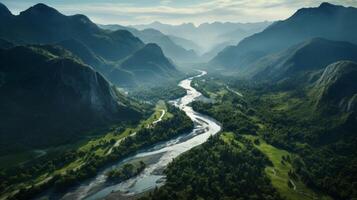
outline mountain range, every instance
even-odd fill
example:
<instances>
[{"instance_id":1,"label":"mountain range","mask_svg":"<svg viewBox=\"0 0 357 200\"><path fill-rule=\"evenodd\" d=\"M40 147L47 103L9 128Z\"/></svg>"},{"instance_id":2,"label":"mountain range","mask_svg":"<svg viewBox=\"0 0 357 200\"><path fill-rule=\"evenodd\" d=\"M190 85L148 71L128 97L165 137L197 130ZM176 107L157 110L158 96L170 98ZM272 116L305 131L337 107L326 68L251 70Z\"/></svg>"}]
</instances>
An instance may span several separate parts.
<instances>
[{"instance_id":1,"label":"mountain range","mask_svg":"<svg viewBox=\"0 0 357 200\"><path fill-rule=\"evenodd\" d=\"M199 55L206 54L203 58L212 58L206 55L211 55L215 56L215 54L210 51L216 51L215 47L219 45L226 44L232 45L237 43L244 38L257 32L261 31L272 23L270 22L244 23L234 23L228 22L224 23L220 22L208 23L204 23L196 26L192 23L186 23L179 25L173 25L165 24L158 22L154 22L150 24L140 25L131 26L137 29L142 30L150 28L155 29L165 34L170 36L174 36L186 39L190 41L194 41L200 48L200 50L194 49Z\"/></svg>"},{"instance_id":2,"label":"mountain range","mask_svg":"<svg viewBox=\"0 0 357 200\"><path fill-rule=\"evenodd\" d=\"M116 84L122 84L125 86L145 83L139 79L135 80L130 76L130 72L120 69L119 62L129 56L142 49L145 45L140 39L134 36L128 31L124 30L110 31L104 30L100 28L87 17L83 15L79 15L67 16L62 14L56 10L44 4L37 4L17 15L12 15L10 11L3 5L1 4L0 15L4 16L0 20L0 37L16 44L50 44L61 45L71 51L96 70L97 70ZM118 70L123 74L117 77L110 73L118 74ZM164 54L161 59L166 59ZM147 66L140 66L144 68Z\"/></svg>"},{"instance_id":3,"label":"mountain range","mask_svg":"<svg viewBox=\"0 0 357 200\"><path fill-rule=\"evenodd\" d=\"M164 34L157 30L150 28L142 30L141 31L131 27L127 27L118 25L99 25L101 28L106 29L113 31L122 30L126 30L130 32L135 36L141 39L145 43L155 43L159 45L162 49L165 54L166 55L177 63L178 62L193 62L197 61L198 57L197 53L191 48L196 48L194 43L188 40L181 38L168 36ZM186 49L178 44L183 43L187 45L191 45L189 49Z\"/></svg>"},{"instance_id":4,"label":"mountain range","mask_svg":"<svg viewBox=\"0 0 357 200\"><path fill-rule=\"evenodd\" d=\"M289 18L285 20L276 22L261 32L246 38L235 46L231 46L226 48L217 55L211 62L211 66L223 66L232 69L240 70L258 59L270 54L278 52L309 39L316 37L320 37L331 40L344 41L355 43L357 42L357 21L352 19L357 19L357 9L352 7L346 7L335 5L328 3L322 3L319 7L313 8L304 8L299 10Z\"/></svg>"},{"instance_id":5,"label":"mountain range","mask_svg":"<svg viewBox=\"0 0 357 200\"><path fill-rule=\"evenodd\" d=\"M278 53L268 55L263 57L241 69L239 73L241 77L250 78L256 81L272 81L276 82L281 81L296 83L308 81L310 73L323 69L330 64L342 60L346 60L357 61L357 45L347 42L333 41L321 38L313 38L291 47Z\"/></svg>"},{"instance_id":6,"label":"mountain range","mask_svg":"<svg viewBox=\"0 0 357 200\"><path fill-rule=\"evenodd\" d=\"M6 6L0 3L0 160L16 160L4 170L0 169L0 198L25 199L42 197L52 199L99 198L109 192L105 198L182 199L328 199L353 199L356 195L357 156L356 152L357 108L357 9L325 3L313 8L302 8L285 20L275 22L241 23L206 23L196 26L191 23L172 25L155 22L151 24L130 26L96 24L84 15L67 16L44 4L37 4L14 16ZM207 65L205 77L186 78L192 86L185 89L176 86L187 75L177 69L183 62L193 75L191 66ZM193 99L186 109L175 108L162 100L192 94L193 89L208 97ZM161 179L148 184L153 190L140 189L131 196L123 197L144 182L148 176L165 177L162 187L155 188ZM154 166L143 180L141 174L148 166ZM218 134L204 141L200 137L213 132ZM106 176L115 173L118 180L111 182ZM176 146L189 145L177 152L170 152ZM198 121L191 117L190 112L199 117ZM134 169L138 160L142 169ZM130 92L125 95L120 92L122 88ZM168 157L174 161L167 165ZM108 171L120 167L119 171ZM213 117L217 122L210 122Z\"/></svg>"}]
</instances>

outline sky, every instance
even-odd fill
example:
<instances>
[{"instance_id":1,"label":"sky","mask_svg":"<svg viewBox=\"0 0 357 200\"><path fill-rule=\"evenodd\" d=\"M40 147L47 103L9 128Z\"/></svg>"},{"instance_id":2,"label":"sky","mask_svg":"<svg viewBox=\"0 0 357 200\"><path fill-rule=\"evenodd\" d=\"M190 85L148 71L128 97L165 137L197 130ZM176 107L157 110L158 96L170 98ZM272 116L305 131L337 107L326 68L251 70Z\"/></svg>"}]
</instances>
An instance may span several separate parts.
<instances>
[{"instance_id":1,"label":"sky","mask_svg":"<svg viewBox=\"0 0 357 200\"><path fill-rule=\"evenodd\" d=\"M290 16L298 9L304 7L313 7L317 6L322 2L330 2L330 3L357 7L357 0L103 0L99 1L89 0L44 0L40 1L30 0L0 0L0 2L5 4L9 8L13 14L17 14L21 11L37 3L44 3L55 8L66 15L81 14L86 14L93 22L104 24L115 24L128 25L145 24L157 21L170 24L193 23L196 25L207 22L211 23L216 21L227 22L248 22L271 21L286 19Z\"/></svg>"}]
</instances>

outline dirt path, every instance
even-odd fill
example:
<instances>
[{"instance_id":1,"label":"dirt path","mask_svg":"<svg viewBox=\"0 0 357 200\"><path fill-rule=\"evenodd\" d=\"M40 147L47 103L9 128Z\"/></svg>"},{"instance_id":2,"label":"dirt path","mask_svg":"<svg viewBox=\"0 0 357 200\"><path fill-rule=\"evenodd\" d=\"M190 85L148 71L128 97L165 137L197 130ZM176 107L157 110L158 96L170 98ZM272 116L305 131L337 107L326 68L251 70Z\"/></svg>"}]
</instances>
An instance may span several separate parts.
<instances>
[{"instance_id":1,"label":"dirt path","mask_svg":"<svg viewBox=\"0 0 357 200\"><path fill-rule=\"evenodd\" d=\"M114 145L110 148L106 155L108 155L112 153L113 148L120 146L119 145L125 138L135 136L136 134L136 132L133 133L126 137L124 137L116 141Z\"/></svg>"},{"instance_id":2,"label":"dirt path","mask_svg":"<svg viewBox=\"0 0 357 200\"><path fill-rule=\"evenodd\" d=\"M162 109L161 112L161 117L160 115L159 119L156 120L152 123L153 125L161 121L162 121L162 119L164 116L166 112L166 110Z\"/></svg>"},{"instance_id":3,"label":"dirt path","mask_svg":"<svg viewBox=\"0 0 357 200\"><path fill-rule=\"evenodd\" d=\"M243 97L243 95L241 93L231 89L228 85L226 85L226 89L231 92L241 97Z\"/></svg>"}]
</instances>

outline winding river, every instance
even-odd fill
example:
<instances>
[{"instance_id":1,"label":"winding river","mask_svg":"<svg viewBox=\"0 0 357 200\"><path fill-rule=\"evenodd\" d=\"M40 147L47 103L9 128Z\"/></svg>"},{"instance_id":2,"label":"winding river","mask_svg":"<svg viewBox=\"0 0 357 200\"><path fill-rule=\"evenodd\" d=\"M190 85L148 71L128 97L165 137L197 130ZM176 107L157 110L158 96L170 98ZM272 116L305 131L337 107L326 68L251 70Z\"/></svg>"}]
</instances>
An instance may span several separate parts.
<instances>
[{"instance_id":1,"label":"winding river","mask_svg":"<svg viewBox=\"0 0 357 200\"><path fill-rule=\"evenodd\" d=\"M201 74L184 80L179 83L179 86L187 90L187 94L181 98L170 102L185 112L194 123L194 129L189 133L180 136L165 142L160 143L150 148L136 154L105 169L94 178L73 189L62 197L62 199L87 199L89 200L102 199L110 195L116 195L115 198L117 199L130 197L144 192L164 184L165 178L163 170L174 158L196 146L197 146L203 143L212 135L217 133L222 129L218 122L211 118L194 111L194 110L188 105L202 95L191 86L192 79L203 76L207 73L201 70ZM116 184L109 184L106 180L106 173L110 170L126 163L135 161L136 160L143 160L146 164L146 168L141 174L123 182Z\"/></svg>"}]
</instances>

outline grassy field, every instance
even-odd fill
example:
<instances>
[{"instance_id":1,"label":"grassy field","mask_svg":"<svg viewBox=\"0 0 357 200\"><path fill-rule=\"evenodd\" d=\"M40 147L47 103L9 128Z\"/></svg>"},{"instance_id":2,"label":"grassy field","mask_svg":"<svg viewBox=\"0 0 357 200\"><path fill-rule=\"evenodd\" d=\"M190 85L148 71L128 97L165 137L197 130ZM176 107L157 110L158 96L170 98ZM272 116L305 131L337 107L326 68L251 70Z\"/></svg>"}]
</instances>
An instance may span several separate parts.
<instances>
[{"instance_id":1,"label":"grassy field","mask_svg":"<svg viewBox=\"0 0 357 200\"><path fill-rule=\"evenodd\" d=\"M255 144L255 147L265 154L272 163L272 166L266 166L265 172L271 181L273 185L283 197L290 200L321 199L332 199L312 190L305 185L295 173L291 163L287 159L283 160L283 158L289 157L292 161L295 155L282 149L277 148L267 143L258 136L249 135L245 135L245 137L253 142L259 138L260 143ZM259 96L259 101L266 103L268 108L274 111L289 114L288 111L294 110L294 114L304 118L307 112L309 105L305 103L304 97L294 93L284 92L276 92ZM201 92L202 90L212 98L215 98L220 105L209 108L215 113L221 113L224 106L229 107L231 103L233 109L240 101L233 102L234 99L232 95L227 94L227 92L232 93L226 86L225 81L221 80L202 83L204 82L197 80L196 82L196 86ZM262 130L269 125L265 121L261 119L261 115L251 112L251 114L246 114L252 124L257 125L258 130ZM220 138L227 144L235 144L244 145L235 139L234 133L228 132L220 134ZM255 102L255 96L249 96L252 94L248 93L243 97L243 101L247 103L247 107L242 109L246 111L251 107L250 102ZM239 108L233 110L236 112L240 112ZM291 176L292 178L289 177L289 171Z\"/></svg>"},{"instance_id":2,"label":"grassy field","mask_svg":"<svg viewBox=\"0 0 357 200\"><path fill-rule=\"evenodd\" d=\"M288 157L293 158L294 155L284 150L279 149L269 144L268 144L257 136L249 135L244 135L245 138L248 139L254 143L255 140L259 139L259 144L255 144L256 149L257 148L268 157L268 159L272 162L273 166L266 166L265 172L271 181L273 185L283 197L289 200L304 200L315 199L330 200L331 198L319 194L306 187L299 179L299 177L293 179L288 176L289 171L293 171L293 167L288 161L284 161L282 157ZM244 144L235 139L234 133L230 132L225 132L220 135L220 137L223 141L229 145L233 144L237 144L244 148Z\"/></svg>"},{"instance_id":3,"label":"grassy field","mask_svg":"<svg viewBox=\"0 0 357 200\"><path fill-rule=\"evenodd\" d=\"M136 132L141 129L146 127L150 125L161 116L162 112L162 110L165 110L165 115L163 116L163 120L167 119L173 116L172 115L172 114L167 112L167 110L166 103L163 101L159 101L155 107L154 112L149 118L142 121L135 127L130 127L126 128L123 132L119 133L117 133L114 131L107 134L103 137L98 138L90 141L86 144L79 148L79 151L87 152L93 150L96 146L100 146L102 147L95 150L95 154L99 156L105 156L108 151L111 147L110 145L103 147L103 144L107 144L111 142L112 141L117 141L122 139Z\"/></svg>"},{"instance_id":4,"label":"grassy field","mask_svg":"<svg viewBox=\"0 0 357 200\"><path fill-rule=\"evenodd\" d=\"M47 181L57 174L65 174L69 171L78 169L85 164L87 155L93 153L98 156L102 157L107 156L109 151L117 141L119 141L138 131L151 125L154 121L158 120L161 115L163 110L165 110L165 114L162 119L163 120L173 117L173 115L168 112L166 104L164 101L159 101L155 107L153 113L150 117L146 119L141 121L137 126L133 127L126 127L123 131L113 130L101 136L95 135L90 137L89 141L82 141L78 144L75 145L77 151L83 152L84 156L73 161L63 167L52 172L46 172L37 177L33 180L26 182L21 183L12 186L7 189L8 193L0 195L0 199L6 199L6 196L17 192L19 188L25 187L29 187L32 185L37 185ZM15 154L0 158L0 161L5 161L5 165L14 165L33 159L38 156L39 152L31 151Z\"/></svg>"},{"instance_id":5,"label":"grassy field","mask_svg":"<svg viewBox=\"0 0 357 200\"><path fill-rule=\"evenodd\" d=\"M273 166L268 166L265 168L265 172L271 180L273 185L279 192L282 196L289 200L295 200L300 199L298 200L311 199L332 199L321 195L313 191L305 186L298 178L294 180L289 177L288 173L293 170L293 169L290 163L282 159L283 156L293 158L294 155L284 150L279 149L269 144L268 144L257 136L245 135L246 138L252 141L259 139L259 144L255 146L266 155L273 164Z\"/></svg>"}]
</instances>

